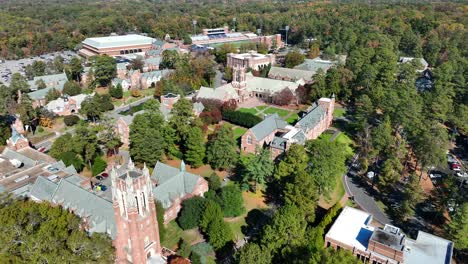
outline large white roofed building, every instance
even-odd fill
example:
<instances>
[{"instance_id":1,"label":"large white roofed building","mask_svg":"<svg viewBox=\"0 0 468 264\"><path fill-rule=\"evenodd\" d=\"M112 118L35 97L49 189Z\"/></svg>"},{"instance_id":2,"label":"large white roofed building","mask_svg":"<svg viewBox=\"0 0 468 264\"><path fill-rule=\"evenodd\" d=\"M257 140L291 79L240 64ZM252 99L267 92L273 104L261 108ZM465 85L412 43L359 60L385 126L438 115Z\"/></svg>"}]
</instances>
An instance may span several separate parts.
<instances>
[{"instance_id":1,"label":"large white roofed building","mask_svg":"<svg viewBox=\"0 0 468 264\"><path fill-rule=\"evenodd\" d=\"M99 55L104 55L115 56L141 53L143 56L146 51L151 49L153 45L156 41L156 39L136 34L131 34L127 35L100 37L87 38L82 42L83 48L79 50L79 54L87 58L92 56Z\"/></svg>"}]
</instances>

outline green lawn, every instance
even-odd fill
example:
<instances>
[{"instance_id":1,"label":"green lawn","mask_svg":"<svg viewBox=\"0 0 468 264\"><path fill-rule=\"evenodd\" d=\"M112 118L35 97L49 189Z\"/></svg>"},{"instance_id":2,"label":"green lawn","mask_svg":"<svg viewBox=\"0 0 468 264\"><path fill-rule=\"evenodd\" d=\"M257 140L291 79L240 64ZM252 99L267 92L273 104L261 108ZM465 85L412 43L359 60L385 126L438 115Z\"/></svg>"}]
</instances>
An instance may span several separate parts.
<instances>
[{"instance_id":1,"label":"green lawn","mask_svg":"<svg viewBox=\"0 0 468 264\"><path fill-rule=\"evenodd\" d=\"M342 132L336 137L335 141L336 141L347 146L345 148L347 155L352 156L354 153L354 151L352 147L354 145L354 141L346 134L343 132Z\"/></svg>"},{"instance_id":2,"label":"green lawn","mask_svg":"<svg viewBox=\"0 0 468 264\"><path fill-rule=\"evenodd\" d=\"M239 112L248 113L255 115L256 115L258 111L254 108L242 108L238 109Z\"/></svg>"},{"instance_id":3,"label":"green lawn","mask_svg":"<svg viewBox=\"0 0 468 264\"><path fill-rule=\"evenodd\" d=\"M242 136L247 130L248 129L240 127L236 127L233 129L234 137L236 140Z\"/></svg>"},{"instance_id":4,"label":"green lawn","mask_svg":"<svg viewBox=\"0 0 468 264\"><path fill-rule=\"evenodd\" d=\"M298 114L296 113L291 114L288 118L287 116L286 121L290 124L294 124L299 118Z\"/></svg>"},{"instance_id":5,"label":"green lawn","mask_svg":"<svg viewBox=\"0 0 468 264\"><path fill-rule=\"evenodd\" d=\"M330 131L325 131L327 132L322 133L319 137L318 139L328 141L330 141L332 136L333 136L334 133Z\"/></svg>"},{"instance_id":6,"label":"green lawn","mask_svg":"<svg viewBox=\"0 0 468 264\"><path fill-rule=\"evenodd\" d=\"M244 238L244 234L242 232L242 226L246 225L245 217L244 215L237 218L236 221L226 221L233 233L235 242L236 241L238 240L242 240Z\"/></svg>"},{"instance_id":7,"label":"green lawn","mask_svg":"<svg viewBox=\"0 0 468 264\"><path fill-rule=\"evenodd\" d=\"M264 113L269 115L272 114L277 113L280 117L284 117L288 115L291 112L287 110L286 110L273 107L271 107L267 109L264 112Z\"/></svg>"},{"instance_id":8,"label":"green lawn","mask_svg":"<svg viewBox=\"0 0 468 264\"><path fill-rule=\"evenodd\" d=\"M161 243L163 246L172 249L176 248L179 241L182 239L186 240L187 242L192 244L193 243L200 240L201 239L201 235L198 231L197 229L185 230L185 231L181 229L178 225L174 219L173 221L166 225L166 231L165 238Z\"/></svg>"},{"instance_id":9,"label":"green lawn","mask_svg":"<svg viewBox=\"0 0 468 264\"><path fill-rule=\"evenodd\" d=\"M270 106L264 105L260 106L257 106L256 108L261 111L269 107Z\"/></svg>"},{"instance_id":10,"label":"green lawn","mask_svg":"<svg viewBox=\"0 0 468 264\"><path fill-rule=\"evenodd\" d=\"M333 115L335 118L338 117L342 117L346 114L346 110L342 108L335 108L334 111Z\"/></svg>"}]
</instances>

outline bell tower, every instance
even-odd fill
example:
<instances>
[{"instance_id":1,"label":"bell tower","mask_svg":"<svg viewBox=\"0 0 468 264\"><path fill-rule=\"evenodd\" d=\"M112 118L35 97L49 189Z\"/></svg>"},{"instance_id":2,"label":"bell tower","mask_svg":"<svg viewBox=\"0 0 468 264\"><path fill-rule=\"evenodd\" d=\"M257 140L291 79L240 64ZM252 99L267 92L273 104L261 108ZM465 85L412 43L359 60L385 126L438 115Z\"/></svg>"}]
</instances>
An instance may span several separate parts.
<instances>
[{"instance_id":1,"label":"bell tower","mask_svg":"<svg viewBox=\"0 0 468 264\"><path fill-rule=\"evenodd\" d=\"M117 234L114 244L116 251L116 263L122 264L131 263L137 264L146 263L149 258L157 258L161 259L161 249L158 225L150 175L146 163L142 170L136 169L130 158L125 173L115 168L111 170L112 189L114 213L116 222Z\"/></svg>"},{"instance_id":2,"label":"bell tower","mask_svg":"<svg viewBox=\"0 0 468 264\"><path fill-rule=\"evenodd\" d=\"M246 67L242 65L236 65L234 66L233 67L233 72L232 77L233 75L233 80L231 84L234 87L238 94L241 102L247 99L248 96L246 88L247 85L246 80Z\"/></svg>"}]
</instances>

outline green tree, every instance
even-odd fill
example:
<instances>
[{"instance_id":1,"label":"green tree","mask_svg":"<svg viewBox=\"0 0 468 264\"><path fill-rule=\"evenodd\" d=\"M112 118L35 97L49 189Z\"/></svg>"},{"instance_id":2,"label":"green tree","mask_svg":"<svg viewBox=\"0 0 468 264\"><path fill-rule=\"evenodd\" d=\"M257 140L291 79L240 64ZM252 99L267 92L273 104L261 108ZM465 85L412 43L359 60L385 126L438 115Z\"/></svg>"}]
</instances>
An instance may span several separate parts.
<instances>
[{"instance_id":1,"label":"green tree","mask_svg":"<svg viewBox=\"0 0 468 264\"><path fill-rule=\"evenodd\" d=\"M224 44L217 48L216 49L215 53L216 59L216 61L225 65L227 61L227 54L230 53L235 53L237 52L237 48L234 46L230 44Z\"/></svg>"},{"instance_id":2,"label":"green tree","mask_svg":"<svg viewBox=\"0 0 468 264\"><path fill-rule=\"evenodd\" d=\"M190 129L186 140L184 145L185 149L185 158L191 166L196 168L202 166L205 156L205 150L206 152L203 133L201 128L195 126Z\"/></svg>"},{"instance_id":3,"label":"green tree","mask_svg":"<svg viewBox=\"0 0 468 264\"><path fill-rule=\"evenodd\" d=\"M19 73L14 73L11 79L9 88L11 93L16 96L17 92L20 91L23 93L25 93L29 92L30 87L26 79Z\"/></svg>"},{"instance_id":4,"label":"green tree","mask_svg":"<svg viewBox=\"0 0 468 264\"><path fill-rule=\"evenodd\" d=\"M417 204L421 202L424 198L424 192L422 189L421 185L420 185L418 176L414 174L410 174L412 175L409 175L409 180L405 187L402 208L402 216L405 217L414 216L414 211Z\"/></svg>"},{"instance_id":5,"label":"green tree","mask_svg":"<svg viewBox=\"0 0 468 264\"><path fill-rule=\"evenodd\" d=\"M45 62L37 60L32 63L32 68L34 76L41 76L45 75L46 66Z\"/></svg>"},{"instance_id":6,"label":"green tree","mask_svg":"<svg viewBox=\"0 0 468 264\"><path fill-rule=\"evenodd\" d=\"M116 74L116 62L114 58L106 55L102 55L104 56L99 56L95 57L93 66L94 72L95 81L101 86L107 86L115 76Z\"/></svg>"},{"instance_id":7,"label":"green tree","mask_svg":"<svg viewBox=\"0 0 468 264\"><path fill-rule=\"evenodd\" d=\"M138 55L136 58L131 60L130 65L129 65L131 69L136 70L140 70L138 71L143 72L143 68L145 63L143 57Z\"/></svg>"},{"instance_id":8,"label":"green tree","mask_svg":"<svg viewBox=\"0 0 468 264\"><path fill-rule=\"evenodd\" d=\"M105 162L100 156L99 156L95 158L92 165L92 172L93 176L95 176L99 174L105 170L107 166L106 160Z\"/></svg>"},{"instance_id":9,"label":"green tree","mask_svg":"<svg viewBox=\"0 0 468 264\"><path fill-rule=\"evenodd\" d=\"M64 70L65 65L64 64L64 58L59 55L55 57L54 58L53 63L54 71L57 73L62 73Z\"/></svg>"},{"instance_id":10,"label":"green tree","mask_svg":"<svg viewBox=\"0 0 468 264\"><path fill-rule=\"evenodd\" d=\"M206 207L207 203L205 199L201 197L195 196L182 202L182 208L179 216L177 219L178 223L183 230L192 229L199 226Z\"/></svg>"},{"instance_id":11,"label":"green tree","mask_svg":"<svg viewBox=\"0 0 468 264\"><path fill-rule=\"evenodd\" d=\"M80 94L81 92L81 88L78 83L77 83L73 81L67 81L64 85L64 87L62 93L70 96L74 96Z\"/></svg>"},{"instance_id":12,"label":"green tree","mask_svg":"<svg viewBox=\"0 0 468 264\"><path fill-rule=\"evenodd\" d=\"M47 87L43 79L39 79L35 82L35 86L36 85L38 90L45 89Z\"/></svg>"},{"instance_id":13,"label":"green tree","mask_svg":"<svg viewBox=\"0 0 468 264\"><path fill-rule=\"evenodd\" d=\"M275 169L274 177L279 180L285 178L287 178L300 172L305 171L308 163L308 157L304 146L296 144L293 144L288 150L284 158L278 164Z\"/></svg>"},{"instance_id":14,"label":"green tree","mask_svg":"<svg viewBox=\"0 0 468 264\"><path fill-rule=\"evenodd\" d=\"M168 123L172 126L175 131L176 135L176 142L181 142L185 140L189 134L191 126L192 121L194 117L193 110L193 104L188 99L182 98L176 102L173 106L171 112L171 116Z\"/></svg>"},{"instance_id":15,"label":"green tree","mask_svg":"<svg viewBox=\"0 0 468 264\"><path fill-rule=\"evenodd\" d=\"M120 139L120 136L115 128L115 120L112 118L106 118L101 121L101 125L102 129L99 133L98 136L100 144L104 145L106 149L108 154L113 153L111 154L116 154L116 149L122 145L122 143Z\"/></svg>"},{"instance_id":16,"label":"green tree","mask_svg":"<svg viewBox=\"0 0 468 264\"><path fill-rule=\"evenodd\" d=\"M162 69L174 69L176 63L179 58L179 54L174 50L164 50L162 53L162 57L160 65L161 70Z\"/></svg>"},{"instance_id":17,"label":"green tree","mask_svg":"<svg viewBox=\"0 0 468 264\"><path fill-rule=\"evenodd\" d=\"M113 98L120 99L123 97L123 89L121 84L119 82L117 85L110 88L109 93Z\"/></svg>"},{"instance_id":18,"label":"green tree","mask_svg":"<svg viewBox=\"0 0 468 264\"><path fill-rule=\"evenodd\" d=\"M221 182L218 175L214 172L213 172L208 179L209 189L214 191L218 191L221 187Z\"/></svg>"},{"instance_id":19,"label":"green tree","mask_svg":"<svg viewBox=\"0 0 468 264\"><path fill-rule=\"evenodd\" d=\"M71 152L76 154L73 150L73 145L71 144L72 140L72 135L68 133L62 135L55 139L53 143L49 152L49 155L55 158L56 159L61 159L61 154L67 152Z\"/></svg>"},{"instance_id":20,"label":"green tree","mask_svg":"<svg viewBox=\"0 0 468 264\"><path fill-rule=\"evenodd\" d=\"M446 228L447 235L453 240L455 244L455 248L460 250L464 250L468 249L468 236L465 234L468 234L468 203L465 202L457 208L454 215L452 216L452 220Z\"/></svg>"},{"instance_id":21,"label":"green tree","mask_svg":"<svg viewBox=\"0 0 468 264\"><path fill-rule=\"evenodd\" d=\"M207 232L208 228L213 222L223 218L223 215L222 210L218 203L214 201L210 200L206 200L205 210L204 211L199 225L202 231Z\"/></svg>"},{"instance_id":22,"label":"green tree","mask_svg":"<svg viewBox=\"0 0 468 264\"><path fill-rule=\"evenodd\" d=\"M232 129L226 125L222 125L217 129L209 140L207 144L207 151L206 155L208 163L215 169L228 169L232 167L236 162L238 157L236 140L235 140Z\"/></svg>"},{"instance_id":23,"label":"green tree","mask_svg":"<svg viewBox=\"0 0 468 264\"><path fill-rule=\"evenodd\" d=\"M209 224L207 231L209 244L210 243L216 251L223 248L227 243L232 241L234 237L232 231L228 225L228 224L224 222L222 218L218 218Z\"/></svg>"},{"instance_id":24,"label":"green tree","mask_svg":"<svg viewBox=\"0 0 468 264\"><path fill-rule=\"evenodd\" d=\"M98 144L98 139L96 133L90 128L83 124L77 126L71 142L73 146L73 151L79 155L84 162L88 164L92 170L92 166L91 162L98 156L100 150Z\"/></svg>"},{"instance_id":25,"label":"green tree","mask_svg":"<svg viewBox=\"0 0 468 264\"><path fill-rule=\"evenodd\" d=\"M241 264L249 264L253 263L260 264L270 264L272 261L272 257L269 251L255 243L251 242L252 243L248 243L242 247L238 254L239 254L239 259L238 263Z\"/></svg>"},{"instance_id":26,"label":"green tree","mask_svg":"<svg viewBox=\"0 0 468 264\"><path fill-rule=\"evenodd\" d=\"M305 218L309 223L313 223L315 219L315 212L317 204L319 197L318 191L313 179L304 169L295 173L296 174L292 180L286 184L284 191L284 198L287 205L293 205L297 207L300 211L304 212Z\"/></svg>"},{"instance_id":27,"label":"green tree","mask_svg":"<svg viewBox=\"0 0 468 264\"><path fill-rule=\"evenodd\" d=\"M155 199L156 214L157 216L158 225L160 241L165 241L166 235L166 229L164 219L165 210L161 202Z\"/></svg>"},{"instance_id":28,"label":"green tree","mask_svg":"<svg viewBox=\"0 0 468 264\"><path fill-rule=\"evenodd\" d=\"M21 100L18 105L16 111L20 116L20 118L23 123L23 124L27 125L31 124L31 121L37 118L37 112L32 106L32 101L29 95L26 94L22 95Z\"/></svg>"},{"instance_id":29,"label":"green tree","mask_svg":"<svg viewBox=\"0 0 468 264\"><path fill-rule=\"evenodd\" d=\"M259 148L256 155L252 155L246 156L241 159L242 175L241 173L243 185L250 185L252 181L254 183L252 187L255 192L258 184L263 185L266 181L268 177L272 176L274 168L273 162L271 158L271 154L269 150L264 148Z\"/></svg>"},{"instance_id":30,"label":"green tree","mask_svg":"<svg viewBox=\"0 0 468 264\"><path fill-rule=\"evenodd\" d=\"M81 74L83 73L84 69L82 65L82 62L80 58L75 56L71 59L69 64L65 66L65 72L67 76L68 80L71 80L79 82L81 81Z\"/></svg>"},{"instance_id":31,"label":"green tree","mask_svg":"<svg viewBox=\"0 0 468 264\"><path fill-rule=\"evenodd\" d=\"M242 214L245 210L244 206L244 202L241 191L237 185L228 185L230 186L223 187L220 192L219 197L219 202L225 217L236 217Z\"/></svg>"},{"instance_id":32,"label":"green tree","mask_svg":"<svg viewBox=\"0 0 468 264\"><path fill-rule=\"evenodd\" d=\"M336 250L329 248L325 249L321 249L318 253L317 255L313 256L313 258L309 260L309 264L334 264L338 263L343 264L356 264L361 263L360 260L355 257L350 251L344 250Z\"/></svg>"},{"instance_id":33,"label":"green tree","mask_svg":"<svg viewBox=\"0 0 468 264\"><path fill-rule=\"evenodd\" d=\"M288 68L292 68L304 62L305 56L298 51L296 50L295 50L286 54L285 61L285 66Z\"/></svg>"},{"instance_id":34,"label":"green tree","mask_svg":"<svg viewBox=\"0 0 468 264\"><path fill-rule=\"evenodd\" d=\"M58 155L58 160L62 160L66 166L74 165L72 166L79 172L81 172L84 166L83 167L83 162L79 156L76 153L69 151L65 152L63 152L59 154ZM56 151L55 149L54 152Z\"/></svg>"},{"instance_id":35,"label":"green tree","mask_svg":"<svg viewBox=\"0 0 468 264\"><path fill-rule=\"evenodd\" d=\"M146 113L136 115L130 127L130 155L135 161L141 163L145 162L148 164L155 164L157 160L161 160L165 152L169 147L170 143L169 138L166 137L168 129L160 112L144 112Z\"/></svg>"},{"instance_id":36,"label":"green tree","mask_svg":"<svg viewBox=\"0 0 468 264\"><path fill-rule=\"evenodd\" d=\"M86 98L82 103L81 106L80 112L88 118L88 120L96 121L100 116L101 114L99 102L95 99L96 94L95 96Z\"/></svg>"},{"instance_id":37,"label":"green tree","mask_svg":"<svg viewBox=\"0 0 468 264\"><path fill-rule=\"evenodd\" d=\"M61 95L61 93L57 90L55 88L51 88L53 89L50 89L47 93L45 97L47 101L50 101L48 102L58 99Z\"/></svg>"}]
</instances>

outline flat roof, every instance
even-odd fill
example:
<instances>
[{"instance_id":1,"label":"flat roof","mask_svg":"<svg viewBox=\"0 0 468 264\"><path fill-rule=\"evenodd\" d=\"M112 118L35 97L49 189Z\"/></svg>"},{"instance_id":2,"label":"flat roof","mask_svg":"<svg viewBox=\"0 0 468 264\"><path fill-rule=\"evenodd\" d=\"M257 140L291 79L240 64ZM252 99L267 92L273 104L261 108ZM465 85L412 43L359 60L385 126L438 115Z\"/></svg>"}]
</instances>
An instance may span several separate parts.
<instances>
[{"instance_id":1,"label":"flat roof","mask_svg":"<svg viewBox=\"0 0 468 264\"><path fill-rule=\"evenodd\" d=\"M124 46L141 45L150 45L157 40L156 39L136 34L131 34L127 35L115 36L99 37L89 38L85 39L82 43L96 48L108 48Z\"/></svg>"},{"instance_id":2,"label":"flat roof","mask_svg":"<svg viewBox=\"0 0 468 264\"><path fill-rule=\"evenodd\" d=\"M375 228L369 226L373 216L366 212L347 206L342 211L326 235L327 237L363 251L367 249L369 240Z\"/></svg>"},{"instance_id":3,"label":"flat roof","mask_svg":"<svg viewBox=\"0 0 468 264\"><path fill-rule=\"evenodd\" d=\"M418 235L416 240L406 239L406 249L404 253L404 263L413 263L436 264L447 264L451 263L452 256L454 244L453 242L428 233L419 230Z\"/></svg>"}]
</instances>

